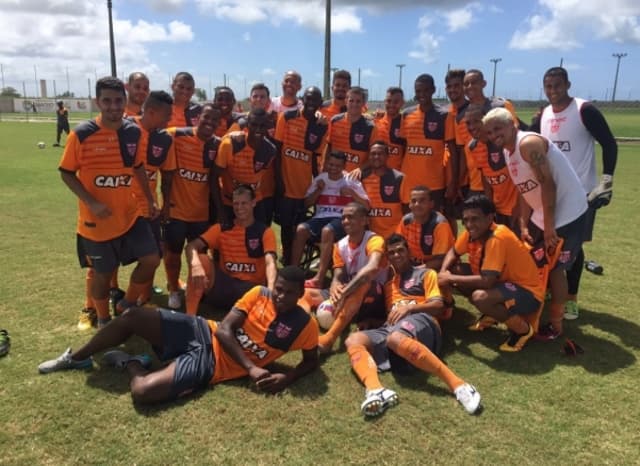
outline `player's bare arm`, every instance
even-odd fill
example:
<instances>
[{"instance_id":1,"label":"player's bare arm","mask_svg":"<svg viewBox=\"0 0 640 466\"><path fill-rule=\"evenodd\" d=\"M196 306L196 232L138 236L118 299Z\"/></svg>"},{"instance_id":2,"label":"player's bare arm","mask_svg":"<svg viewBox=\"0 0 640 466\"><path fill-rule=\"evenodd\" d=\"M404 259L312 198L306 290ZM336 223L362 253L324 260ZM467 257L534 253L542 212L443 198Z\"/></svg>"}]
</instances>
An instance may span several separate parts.
<instances>
[{"instance_id":1,"label":"player's bare arm","mask_svg":"<svg viewBox=\"0 0 640 466\"><path fill-rule=\"evenodd\" d=\"M144 165L140 163L140 165L134 168L134 174L137 180L141 187L147 201L149 209L149 217L154 220L160 213L159 209L154 200L149 184L148 179Z\"/></svg>"},{"instance_id":2,"label":"player's bare arm","mask_svg":"<svg viewBox=\"0 0 640 466\"><path fill-rule=\"evenodd\" d=\"M270 290L274 290L275 283L277 276L277 268L276 257L275 253L268 252L265 256L266 277L267 281L267 286Z\"/></svg>"},{"instance_id":3,"label":"player's bare arm","mask_svg":"<svg viewBox=\"0 0 640 466\"><path fill-rule=\"evenodd\" d=\"M99 218L107 218L113 214L106 205L96 200L85 188L75 174L70 172L61 170L61 177L63 181L72 192L84 203L88 206L92 213L94 215Z\"/></svg>"},{"instance_id":4,"label":"player's bare arm","mask_svg":"<svg viewBox=\"0 0 640 466\"><path fill-rule=\"evenodd\" d=\"M199 238L196 238L188 243L185 248L185 253L191 280L190 286L205 289L209 287L209 281L207 277L203 266L200 259L199 252L206 249L208 247L203 240Z\"/></svg>"},{"instance_id":5,"label":"player's bare arm","mask_svg":"<svg viewBox=\"0 0 640 466\"><path fill-rule=\"evenodd\" d=\"M259 380L256 384L259 389L271 393L277 393L290 385L300 378L315 370L318 366L318 353L316 348L312 350L302 350L303 360L293 369L286 373L271 373L266 377Z\"/></svg>"},{"instance_id":6,"label":"player's bare arm","mask_svg":"<svg viewBox=\"0 0 640 466\"><path fill-rule=\"evenodd\" d=\"M359 289L361 286L366 285L371 282L371 281L378 272L383 256L382 252L374 251L371 254L366 265L358 271L358 272L348 284L346 284L342 291L341 298L341 304L349 296Z\"/></svg>"}]
</instances>

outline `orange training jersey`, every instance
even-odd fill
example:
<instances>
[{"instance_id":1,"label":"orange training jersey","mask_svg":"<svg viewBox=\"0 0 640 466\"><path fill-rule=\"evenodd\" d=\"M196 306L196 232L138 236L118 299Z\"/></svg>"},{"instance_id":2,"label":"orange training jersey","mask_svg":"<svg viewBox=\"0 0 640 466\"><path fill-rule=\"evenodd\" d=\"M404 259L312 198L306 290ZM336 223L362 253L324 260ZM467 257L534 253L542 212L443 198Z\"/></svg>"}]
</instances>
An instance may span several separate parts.
<instances>
[{"instance_id":1,"label":"orange training jersey","mask_svg":"<svg viewBox=\"0 0 640 466\"><path fill-rule=\"evenodd\" d=\"M385 284L385 298L388 311L394 305L406 301L413 301L417 304L421 304L433 301L443 301L438 284L437 272L432 269L414 266L404 273L400 274L396 273L394 277Z\"/></svg>"},{"instance_id":2,"label":"orange training jersey","mask_svg":"<svg viewBox=\"0 0 640 466\"><path fill-rule=\"evenodd\" d=\"M347 158L345 169L348 173L356 168L361 167L368 157L369 148L373 142L378 139L377 132L374 122L362 116L356 122L351 123L348 118L346 112L332 117L329 129L328 142L331 147L331 151L337 151L344 152Z\"/></svg>"},{"instance_id":3,"label":"orange training jersey","mask_svg":"<svg viewBox=\"0 0 640 466\"><path fill-rule=\"evenodd\" d=\"M492 143L487 144L474 139L468 144L467 149L473 157L477 166L480 170L486 181L491 186L492 192L492 199L499 214L511 216L518 199L518 192L509 174L503 151Z\"/></svg>"},{"instance_id":4,"label":"orange training jersey","mask_svg":"<svg viewBox=\"0 0 640 466\"><path fill-rule=\"evenodd\" d=\"M396 170L387 168L382 176L375 174L373 170L365 170L362 174L361 182L370 200L369 221L369 226L371 230L386 239L394 232L403 215L402 204L407 204L409 200L402 196L406 191L403 186L404 180L404 174Z\"/></svg>"},{"instance_id":5,"label":"orange training jersey","mask_svg":"<svg viewBox=\"0 0 640 466\"><path fill-rule=\"evenodd\" d=\"M333 99L332 100L328 100L324 102L319 109L320 113L330 122L332 118L340 113L346 112L346 105L337 105Z\"/></svg>"},{"instance_id":6,"label":"orange training jersey","mask_svg":"<svg viewBox=\"0 0 640 466\"><path fill-rule=\"evenodd\" d=\"M215 131L215 135L221 138L227 134L235 130L235 128L243 129L246 125L246 115L243 113L239 113L233 112L226 117L221 118L219 122L218 126Z\"/></svg>"},{"instance_id":7,"label":"orange training jersey","mask_svg":"<svg viewBox=\"0 0 640 466\"><path fill-rule=\"evenodd\" d=\"M190 102L187 106L183 107L176 106L175 103L172 107L172 115L167 127L180 127L197 126L199 122L199 118L202 111L202 106L199 104Z\"/></svg>"},{"instance_id":8,"label":"orange training jersey","mask_svg":"<svg viewBox=\"0 0 640 466\"><path fill-rule=\"evenodd\" d=\"M225 170L222 177L222 186L223 200L226 205L231 205L233 189L241 184L249 185L255 190L257 202L264 197L261 190L261 181L264 172L274 160L277 150L275 144L264 136L258 149L254 150L247 142L247 135L242 132L234 132L225 136L220 144L219 155L215 162L218 167Z\"/></svg>"},{"instance_id":9,"label":"orange training jersey","mask_svg":"<svg viewBox=\"0 0 640 466\"><path fill-rule=\"evenodd\" d=\"M293 199L303 199L313 179L313 165L318 170L319 168L317 162L325 147L328 130L328 124L318 124L316 120L310 122L305 118L300 110L293 110L279 114L276 127L275 138L281 145L280 159L281 163L281 175L284 186L284 196Z\"/></svg>"},{"instance_id":10,"label":"orange training jersey","mask_svg":"<svg viewBox=\"0 0 640 466\"><path fill-rule=\"evenodd\" d=\"M255 222L247 228L234 224L227 226L216 224L210 227L201 237L210 249L219 252L219 267L226 273L235 278L257 284L266 284L266 269L265 254L276 254L277 249L275 235L272 229L259 222Z\"/></svg>"},{"instance_id":11,"label":"orange training jersey","mask_svg":"<svg viewBox=\"0 0 640 466\"><path fill-rule=\"evenodd\" d=\"M454 136L451 127L447 125L447 111L441 107L431 106L425 115L418 105L404 111L401 129L401 136L407 139L407 145L401 171L405 173L407 185L409 189L418 185L425 185L432 190L440 190L445 188L445 170L444 163L445 141L453 140Z\"/></svg>"},{"instance_id":12,"label":"orange training jersey","mask_svg":"<svg viewBox=\"0 0 640 466\"><path fill-rule=\"evenodd\" d=\"M384 141L388 147L388 152L387 167L394 169L400 170L401 168L406 146L406 140L400 136L402 118L401 113L391 120L385 112L384 117L374 120L374 123L377 129L378 139Z\"/></svg>"},{"instance_id":13,"label":"orange training jersey","mask_svg":"<svg viewBox=\"0 0 640 466\"><path fill-rule=\"evenodd\" d=\"M544 299L544 287L540 281L537 267L525 244L517 238L515 234L507 227L503 225L497 225L495 223L491 225L491 234L485 242L479 241L470 241L468 231L464 231L458 238L455 245L455 251L458 256L469 253L469 261L473 275L495 275L500 282L511 282L531 291L536 298L541 301Z\"/></svg>"},{"instance_id":14,"label":"orange training jersey","mask_svg":"<svg viewBox=\"0 0 640 466\"><path fill-rule=\"evenodd\" d=\"M235 339L243 349L246 356L258 367L263 367L273 362L287 352L298 350L312 351L317 347L319 330L316 320L298 306L287 312L278 313L273 302L272 292L266 287L256 286L237 301L232 310L247 315L241 327L235 331ZM214 384L226 380L247 376L247 371L226 352L214 334L217 328L216 322L208 320L212 333L212 344L215 362L215 371L210 383Z\"/></svg>"},{"instance_id":15,"label":"orange training jersey","mask_svg":"<svg viewBox=\"0 0 640 466\"><path fill-rule=\"evenodd\" d=\"M107 241L118 237L126 233L141 214L133 191L134 167L142 166L142 162L138 157L138 147L141 135L140 129L131 121L123 120L122 125L116 132L102 126L100 115L94 120L87 121L78 125L70 134L58 170L76 175L88 193L99 202L106 205L112 213L106 218L99 218L93 215L87 205L79 200L79 213L77 227L78 234L93 241Z\"/></svg>"},{"instance_id":16,"label":"orange training jersey","mask_svg":"<svg viewBox=\"0 0 640 466\"><path fill-rule=\"evenodd\" d=\"M170 199L170 218L191 222L197 222L208 221L209 215L210 182L211 170L218 153L220 143L220 139L214 136L205 142L196 136L196 127L187 127L183 128L171 128L167 130L174 138L177 171L173 178Z\"/></svg>"},{"instance_id":17,"label":"orange training jersey","mask_svg":"<svg viewBox=\"0 0 640 466\"><path fill-rule=\"evenodd\" d=\"M397 227L396 232L404 236L407 240L412 261L417 264L421 264L437 258L443 258L449 250L454 244L455 240L450 226L446 218L440 213L436 211L432 211L430 216L424 224L417 223L413 214L409 213L404 216Z\"/></svg>"}]
</instances>

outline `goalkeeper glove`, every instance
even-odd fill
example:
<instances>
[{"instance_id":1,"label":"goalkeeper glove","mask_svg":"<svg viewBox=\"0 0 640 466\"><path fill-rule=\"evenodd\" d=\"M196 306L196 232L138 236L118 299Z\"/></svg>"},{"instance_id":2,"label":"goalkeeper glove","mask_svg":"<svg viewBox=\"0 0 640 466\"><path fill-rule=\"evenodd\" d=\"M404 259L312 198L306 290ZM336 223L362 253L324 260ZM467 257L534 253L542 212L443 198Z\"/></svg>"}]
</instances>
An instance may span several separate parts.
<instances>
[{"instance_id":1,"label":"goalkeeper glove","mask_svg":"<svg viewBox=\"0 0 640 466\"><path fill-rule=\"evenodd\" d=\"M612 196L612 184L613 184L611 175L604 174L601 176L601 180L598 186L591 191L588 196L588 201L590 205L596 209L607 205L610 203Z\"/></svg>"}]
</instances>

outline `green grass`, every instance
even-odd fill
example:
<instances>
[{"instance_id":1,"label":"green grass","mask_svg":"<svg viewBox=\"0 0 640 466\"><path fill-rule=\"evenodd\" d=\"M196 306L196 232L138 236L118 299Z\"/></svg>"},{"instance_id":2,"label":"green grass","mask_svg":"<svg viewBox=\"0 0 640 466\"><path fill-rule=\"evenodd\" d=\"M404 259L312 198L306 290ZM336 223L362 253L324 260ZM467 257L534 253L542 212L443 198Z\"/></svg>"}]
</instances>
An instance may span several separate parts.
<instances>
[{"instance_id":1,"label":"green grass","mask_svg":"<svg viewBox=\"0 0 640 466\"><path fill-rule=\"evenodd\" d=\"M606 268L603 277L585 273L582 286L580 319L566 324L566 335L579 341L586 353L572 359L561 354L562 343L532 343L520 354L500 354L496 348L505 336L496 329L474 335L464 329L476 314L462 298L458 301L463 308L445 327L445 362L482 392L485 409L481 416L469 417L437 378L423 375L397 378L385 373L383 382L399 392L401 403L379 419L367 423L358 413L364 392L352 374L344 351L327 358L320 370L300 381L280 396L265 396L251 390L246 379L223 384L194 397L156 407L142 408L132 405L125 374L98 366L91 372L70 372L40 376L36 365L86 340L90 334L75 330L77 313L83 302L84 275L77 265L74 242L76 200L59 179L57 170L61 149L36 149L37 140L50 141L56 130L52 124L0 123L0 233L3 238L0 250L3 278L0 282L0 327L9 329L13 343L10 354L0 360L0 464L282 464L638 464L640 448L638 391L640 345L637 312L639 297L633 274L636 270L640 164L637 145L621 145L612 205L599 211L594 243L586 246L587 257L598 260ZM127 345L134 350L149 349L136 339ZM296 364L299 354L287 355L283 363ZM164 284L164 271L159 271L156 283ZM128 272L124 269L120 280L125 284Z\"/></svg>"}]
</instances>

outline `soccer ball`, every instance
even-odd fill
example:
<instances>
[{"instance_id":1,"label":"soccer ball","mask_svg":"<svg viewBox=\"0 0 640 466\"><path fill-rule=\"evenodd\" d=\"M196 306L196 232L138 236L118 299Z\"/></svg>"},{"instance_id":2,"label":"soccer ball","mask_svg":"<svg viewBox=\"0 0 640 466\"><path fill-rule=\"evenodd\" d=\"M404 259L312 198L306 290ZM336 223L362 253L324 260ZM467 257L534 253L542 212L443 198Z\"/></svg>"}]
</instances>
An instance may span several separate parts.
<instances>
[{"instance_id":1,"label":"soccer ball","mask_svg":"<svg viewBox=\"0 0 640 466\"><path fill-rule=\"evenodd\" d=\"M47 146L46 145L44 142L38 142L37 144L38 148L43 149Z\"/></svg>"},{"instance_id":2,"label":"soccer ball","mask_svg":"<svg viewBox=\"0 0 640 466\"><path fill-rule=\"evenodd\" d=\"M334 314L335 310L333 305L330 300L324 300L318 307L316 311L316 317L320 328L324 330L328 330L331 326L335 320Z\"/></svg>"}]
</instances>

